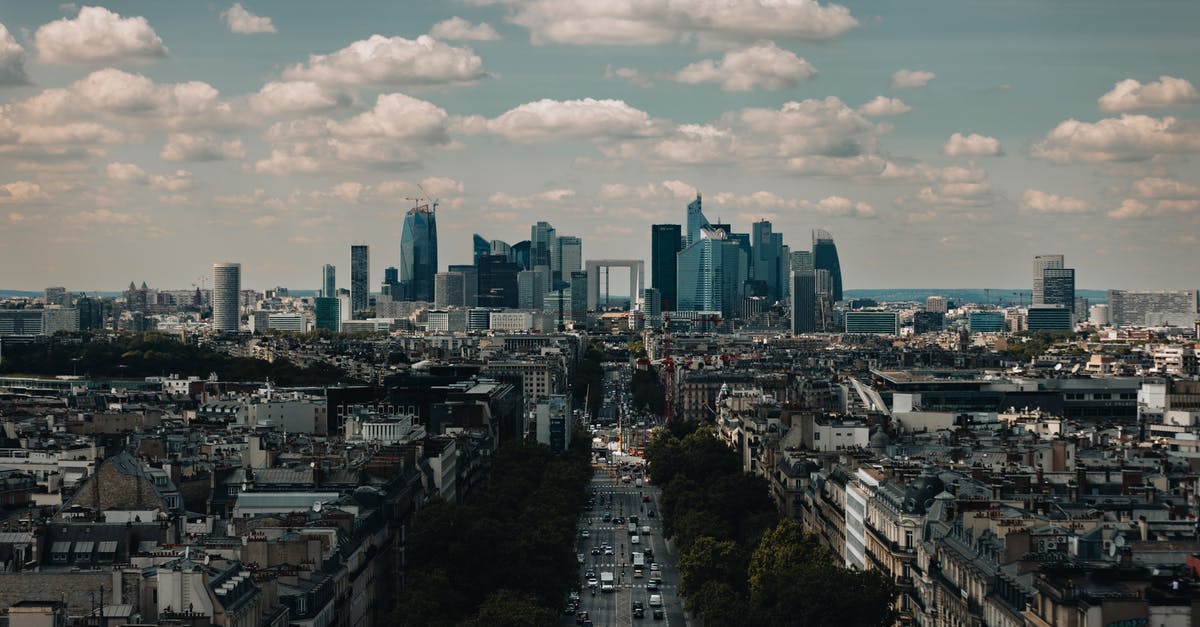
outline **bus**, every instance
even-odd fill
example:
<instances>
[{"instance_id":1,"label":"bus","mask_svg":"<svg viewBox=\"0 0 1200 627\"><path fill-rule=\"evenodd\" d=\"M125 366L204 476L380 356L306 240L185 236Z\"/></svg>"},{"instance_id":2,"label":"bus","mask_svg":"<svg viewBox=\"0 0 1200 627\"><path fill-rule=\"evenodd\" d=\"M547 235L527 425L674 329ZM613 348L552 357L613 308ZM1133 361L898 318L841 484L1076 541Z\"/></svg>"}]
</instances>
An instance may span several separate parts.
<instances>
[{"instance_id":1,"label":"bus","mask_svg":"<svg viewBox=\"0 0 1200 627\"><path fill-rule=\"evenodd\" d=\"M633 575L635 578L639 578L643 576L645 567L645 558L644 553L640 552L632 552Z\"/></svg>"}]
</instances>

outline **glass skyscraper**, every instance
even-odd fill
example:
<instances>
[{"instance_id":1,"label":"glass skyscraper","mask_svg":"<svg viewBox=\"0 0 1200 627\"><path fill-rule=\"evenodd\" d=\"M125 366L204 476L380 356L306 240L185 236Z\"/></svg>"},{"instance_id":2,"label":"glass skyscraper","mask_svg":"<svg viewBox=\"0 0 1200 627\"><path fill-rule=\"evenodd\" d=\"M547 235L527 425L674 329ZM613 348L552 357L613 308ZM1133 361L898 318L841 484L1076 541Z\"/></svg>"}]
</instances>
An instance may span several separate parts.
<instances>
[{"instance_id":1,"label":"glass skyscraper","mask_svg":"<svg viewBox=\"0 0 1200 627\"><path fill-rule=\"evenodd\" d=\"M711 225L702 212L702 201L701 196L698 192L695 200L687 205L686 221L687 229L687 245L690 245L700 240L700 230Z\"/></svg>"},{"instance_id":2,"label":"glass skyscraper","mask_svg":"<svg viewBox=\"0 0 1200 627\"><path fill-rule=\"evenodd\" d=\"M367 245L351 245L351 309L353 313L366 310L369 305L369 249Z\"/></svg>"},{"instance_id":3,"label":"glass skyscraper","mask_svg":"<svg viewBox=\"0 0 1200 627\"><path fill-rule=\"evenodd\" d=\"M325 264L322 268L322 287L320 297L332 298L336 297L336 267L330 264Z\"/></svg>"},{"instance_id":4,"label":"glass skyscraper","mask_svg":"<svg viewBox=\"0 0 1200 627\"><path fill-rule=\"evenodd\" d=\"M235 333L239 331L240 315L240 293L241 289L240 272L240 263L218 263L213 266L214 278L212 295L213 305L213 326L216 331L221 332Z\"/></svg>"},{"instance_id":5,"label":"glass skyscraper","mask_svg":"<svg viewBox=\"0 0 1200 627\"><path fill-rule=\"evenodd\" d=\"M405 300L433 302L434 298L434 277L437 272L438 260L436 217L435 210L428 205L421 205L408 211L405 218L401 243L400 278L401 292Z\"/></svg>"},{"instance_id":6,"label":"glass skyscraper","mask_svg":"<svg viewBox=\"0 0 1200 627\"><path fill-rule=\"evenodd\" d=\"M539 221L531 227L530 248L530 267L543 265L553 268L552 259L556 235L554 227L547 222Z\"/></svg>"},{"instance_id":7,"label":"glass skyscraper","mask_svg":"<svg viewBox=\"0 0 1200 627\"><path fill-rule=\"evenodd\" d=\"M663 311L675 311L677 296L677 256L681 248L681 226L677 224L660 224L652 225L651 276L651 286L659 291Z\"/></svg>"},{"instance_id":8,"label":"glass skyscraper","mask_svg":"<svg viewBox=\"0 0 1200 627\"><path fill-rule=\"evenodd\" d=\"M813 233L813 254L814 266L816 270L825 270L829 272L831 284L830 289L831 298L835 302L843 300L843 289L842 278L836 245L831 234L821 229L815 229Z\"/></svg>"},{"instance_id":9,"label":"glass skyscraper","mask_svg":"<svg viewBox=\"0 0 1200 627\"><path fill-rule=\"evenodd\" d=\"M680 252L677 257L677 309L687 311L720 311L725 318L735 318L740 310L742 291L747 275L747 257L736 242L728 239L722 230L706 228L701 230L700 239Z\"/></svg>"},{"instance_id":10,"label":"glass skyscraper","mask_svg":"<svg viewBox=\"0 0 1200 627\"><path fill-rule=\"evenodd\" d=\"M491 254L491 245L489 241L478 234L473 234L473 263L477 263L481 257L486 255Z\"/></svg>"},{"instance_id":11,"label":"glass skyscraper","mask_svg":"<svg viewBox=\"0 0 1200 627\"><path fill-rule=\"evenodd\" d=\"M1048 268L1043 271L1042 291L1043 295L1041 304L1062 306L1069 311L1074 311L1075 305L1075 270L1071 268Z\"/></svg>"}]
</instances>

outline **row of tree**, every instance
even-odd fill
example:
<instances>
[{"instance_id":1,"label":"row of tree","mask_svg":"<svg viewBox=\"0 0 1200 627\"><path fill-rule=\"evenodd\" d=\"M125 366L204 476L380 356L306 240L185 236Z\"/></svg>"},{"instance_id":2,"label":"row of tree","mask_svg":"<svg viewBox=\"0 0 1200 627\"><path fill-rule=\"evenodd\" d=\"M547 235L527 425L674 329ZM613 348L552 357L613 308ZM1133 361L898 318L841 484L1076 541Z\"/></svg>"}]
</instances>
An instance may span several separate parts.
<instances>
[{"instance_id":1,"label":"row of tree","mask_svg":"<svg viewBox=\"0 0 1200 627\"><path fill-rule=\"evenodd\" d=\"M593 417L598 413L603 393L603 364L606 359L602 343L597 342L588 346L575 370L571 386L572 395L576 406L582 406L586 401L586 407Z\"/></svg>"},{"instance_id":2,"label":"row of tree","mask_svg":"<svg viewBox=\"0 0 1200 627\"><path fill-rule=\"evenodd\" d=\"M796 521L779 519L765 479L742 472L738 455L724 444L711 428L681 427L658 431L645 452L651 478L663 488L660 505L665 535L675 541L681 575L680 592L687 596L686 609L701 614L706 627L718 627L750 624L767 626L892 625L896 617L893 606L897 591L890 580L876 572L857 572L842 567L839 560L814 535L805 533Z\"/></svg>"},{"instance_id":3,"label":"row of tree","mask_svg":"<svg viewBox=\"0 0 1200 627\"><path fill-rule=\"evenodd\" d=\"M0 374L59 375L67 373L96 377L135 378L173 374L206 376L214 371L223 381L262 381L268 378L279 385L290 386L327 385L348 381L345 371L329 363L319 362L307 367L300 367L284 359L266 360L232 356L201 346L181 342L178 338L159 333L149 332L117 335L84 333L68 335L57 335L45 343L4 344Z\"/></svg>"},{"instance_id":4,"label":"row of tree","mask_svg":"<svg viewBox=\"0 0 1200 627\"><path fill-rule=\"evenodd\" d=\"M539 627L554 624L570 590L577 586L579 566L574 554L576 523L587 503L587 490L592 474L588 436L577 428L567 452L554 456L546 446L531 442L511 442L502 446L493 460L489 482L464 503L436 501L425 506L417 515L408 538L409 552L405 587L392 618L396 625L417 627L458 625Z\"/></svg>"}]
</instances>

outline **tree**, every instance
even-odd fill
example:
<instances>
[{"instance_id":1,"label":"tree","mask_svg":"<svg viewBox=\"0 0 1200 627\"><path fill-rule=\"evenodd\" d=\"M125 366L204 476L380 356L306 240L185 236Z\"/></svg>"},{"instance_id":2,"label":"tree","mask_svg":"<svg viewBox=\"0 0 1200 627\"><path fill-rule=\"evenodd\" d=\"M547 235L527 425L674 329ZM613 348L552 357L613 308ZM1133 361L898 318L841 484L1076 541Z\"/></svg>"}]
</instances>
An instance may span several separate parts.
<instances>
[{"instance_id":1,"label":"tree","mask_svg":"<svg viewBox=\"0 0 1200 627\"><path fill-rule=\"evenodd\" d=\"M697 595L710 583L723 584L731 590L741 590L745 588L746 572L746 557L733 540L718 540L710 536L699 536L679 554L679 568L681 573L680 590L684 595Z\"/></svg>"},{"instance_id":2,"label":"tree","mask_svg":"<svg viewBox=\"0 0 1200 627\"><path fill-rule=\"evenodd\" d=\"M466 627L551 627L556 624L557 615L553 610L539 605L534 595L510 590L500 590L489 595L475 615L462 623Z\"/></svg>"},{"instance_id":3,"label":"tree","mask_svg":"<svg viewBox=\"0 0 1200 627\"><path fill-rule=\"evenodd\" d=\"M714 581L709 581L697 593L688 597L685 606L688 611L700 613L705 627L740 627L747 624L747 608L745 599L739 595L727 584Z\"/></svg>"}]
</instances>

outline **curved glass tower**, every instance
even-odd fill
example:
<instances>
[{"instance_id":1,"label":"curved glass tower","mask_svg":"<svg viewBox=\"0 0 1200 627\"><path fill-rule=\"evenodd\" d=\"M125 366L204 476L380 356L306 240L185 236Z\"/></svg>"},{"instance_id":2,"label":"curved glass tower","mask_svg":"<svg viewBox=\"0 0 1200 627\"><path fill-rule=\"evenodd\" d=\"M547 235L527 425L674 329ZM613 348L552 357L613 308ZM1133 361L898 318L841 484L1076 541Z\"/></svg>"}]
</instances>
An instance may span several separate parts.
<instances>
[{"instance_id":1,"label":"curved glass tower","mask_svg":"<svg viewBox=\"0 0 1200 627\"><path fill-rule=\"evenodd\" d=\"M405 218L403 228L399 274L402 297L408 300L433 302L434 298L434 280L437 269L437 233L435 212L427 205L421 205L408 211Z\"/></svg>"},{"instance_id":2,"label":"curved glass tower","mask_svg":"<svg viewBox=\"0 0 1200 627\"><path fill-rule=\"evenodd\" d=\"M491 254L491 246L489 241L478 234L473 234L473 255L474 263L478 263L479 259L483 256Z\"/></svg>"},{"instance_id":3,"label":"curved glass tower","mask_svg":"<svg viewBox=\"0 0 1200 627\"><path fill-rule=\"evenodd\" d=\"M686 231L687 238L686 245L690 245L700 240L700 230L710 226L708 219L702 214L702 202L700 194L697 193L696 199L687 205L686 221L687 233Z\"/></svg>"},{"instance_id":4,"label":"curved glass tower","mask_svg":"<svg viewBox=\"0 0 1200 627\"><path fill-rule=\"evenodd\" d=\"M827 270L830 276L831 288L831 296L834 302L843 300L843 294L842 279L837 250L832 235L823 229L814 229L813 234L813 260L815 270Z\"/></svg>"}]
</instances>

